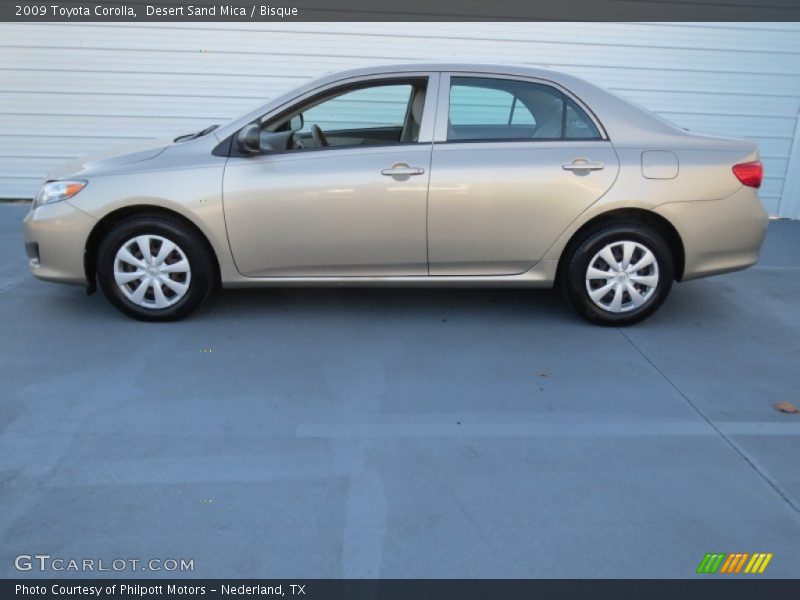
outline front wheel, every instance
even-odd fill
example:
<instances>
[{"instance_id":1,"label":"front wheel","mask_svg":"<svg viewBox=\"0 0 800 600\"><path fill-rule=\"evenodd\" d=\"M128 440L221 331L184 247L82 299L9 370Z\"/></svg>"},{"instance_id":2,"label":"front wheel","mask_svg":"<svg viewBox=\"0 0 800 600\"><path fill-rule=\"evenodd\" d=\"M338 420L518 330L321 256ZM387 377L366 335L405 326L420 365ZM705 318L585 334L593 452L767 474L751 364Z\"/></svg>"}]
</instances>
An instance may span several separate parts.
<instances>
[{"instance_id":1,"label":"front wheel","mask_svg":"<svg viewBox=\"0 0 800 600\"><path fill-rule=\"evenodd\" d=\"M126 219L114 226L101 241L97 257L98 285L112 304L123 313L140 320L149 321L173 321L187 316L209 295L215 281L212 255L202 239L182 222L162 215L143 215Z\"/></svg>"},{"instance_id":2,"label":"front wheel","mask_svg":"<svg viewBox=\"0 0 800 600\"><path fill-rule=\"evenodd\" d=\"M580 314L590 321L601 325L620 326L629 325L645 319L656 311L669 294L674 276L673 256L659 231L643 224L632 222L610 225L593 231L576 246L566 258L565 268L561 281L562 290L569 301Z\"/></svg>"}]
</instances>

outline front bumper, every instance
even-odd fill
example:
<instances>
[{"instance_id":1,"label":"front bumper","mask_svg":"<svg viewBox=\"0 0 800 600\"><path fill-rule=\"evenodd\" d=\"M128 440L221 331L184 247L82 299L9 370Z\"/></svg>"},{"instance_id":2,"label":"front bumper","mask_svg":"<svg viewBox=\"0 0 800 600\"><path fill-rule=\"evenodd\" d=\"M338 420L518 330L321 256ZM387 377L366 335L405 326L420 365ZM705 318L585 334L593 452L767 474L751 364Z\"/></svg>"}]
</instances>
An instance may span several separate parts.
<instances>
[{"instance_id":1,"label":"front bumper","mask_svg":"<svg viewBox=\"0 0 800 600\"><path fill-rule=\"evenodd\" d=\"M768 216L754 188L743 187L732 195L720 200L681 202L662 204L655 210L675 226L683 242L685 258L682 281L743 269L756 263L766 232Z\"/></svg>"},{"instance_id":2,"label":"front bumper","mask_svg":"<svg viewBox=\"0 0 800 600\"><path fill-rule=\"evenodd\" d=\"M93 217L81 211L65 201L42 206L28 213L23 222L23 239L31 273L42 280L87 285L84 264L84 253L88 237L97 220Z\"/></svg>"}]
</instances>

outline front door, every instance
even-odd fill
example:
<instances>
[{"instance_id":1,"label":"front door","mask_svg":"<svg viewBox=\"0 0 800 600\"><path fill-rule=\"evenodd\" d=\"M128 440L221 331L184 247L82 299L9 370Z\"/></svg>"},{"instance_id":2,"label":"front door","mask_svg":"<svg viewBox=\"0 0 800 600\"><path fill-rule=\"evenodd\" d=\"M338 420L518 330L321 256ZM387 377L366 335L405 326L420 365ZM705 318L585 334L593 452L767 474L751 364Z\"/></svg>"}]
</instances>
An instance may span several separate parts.
<instances>
[{"instance_id":1,"label":"front door","mask_svg":"<svg viewBox=\"0 0 800 600\"><path fill-rule=\"evenodd\" d=\"M237 269L246 277L315 276L347 277L364 276L427 276L426 207L431 151L430 136L423 142L420 133L426 96L427 78L408 78L400 80L385 80L338 89L301 102L301 106L263 123L262 139L267 148L254 156L231 156L226 165L223 187L224 211L231 248ZM287 130L291 123L300 128L293 132ZM276 143L287 145L276 149Z\"/></svg>"}]
</instances>

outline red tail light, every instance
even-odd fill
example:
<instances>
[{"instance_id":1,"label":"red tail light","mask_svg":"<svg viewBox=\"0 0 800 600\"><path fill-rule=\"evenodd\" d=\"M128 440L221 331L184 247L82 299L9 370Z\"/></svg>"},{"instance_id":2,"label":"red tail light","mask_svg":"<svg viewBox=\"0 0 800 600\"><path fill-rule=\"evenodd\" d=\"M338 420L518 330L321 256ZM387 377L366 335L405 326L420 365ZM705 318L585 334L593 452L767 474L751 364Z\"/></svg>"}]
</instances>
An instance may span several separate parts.
<instances>
[{"instance_id":1,"label":"red tail light","mask_svg":"<svg viewBox=\"0 0 800 600\"><path fill-rule=\"evenodd\" d=\"M752 161L754 162L743 163L735 165L732 169L734 174L743 185L756 188L759 188L762 182L763 176L763 164L759 161Z\"/></svg>"}]
</instances>

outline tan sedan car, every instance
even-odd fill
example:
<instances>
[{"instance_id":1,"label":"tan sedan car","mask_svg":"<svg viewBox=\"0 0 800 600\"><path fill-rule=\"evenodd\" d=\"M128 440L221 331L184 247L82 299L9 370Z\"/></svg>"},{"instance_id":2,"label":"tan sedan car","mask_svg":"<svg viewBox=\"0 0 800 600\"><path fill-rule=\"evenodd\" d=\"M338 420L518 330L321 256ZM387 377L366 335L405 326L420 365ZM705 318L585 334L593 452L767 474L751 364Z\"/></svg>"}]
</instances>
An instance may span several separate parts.
<instances>
[{"instance_id":1,"label":"tan sedan car","mask_svg":"<svg viewBox=\"0 0 800 600\"><path fill-rule=\"evenodd\" d=\"M632 324L652 314L667 297L673 282L742 269L756 262L768 219L757 194L763 171L753 142L692 134L579 78L545 70L484 65L418 64L353 70L317 79L223 126L73 163L52 174L41 188L24 223L25 244L32 274L46 280L100 287L115 306L132 317L152 321L175 320L192 312L216 286L400 285L560 287L576 310L593 322L612 325Z\"/></svg>"}]
</instances>

